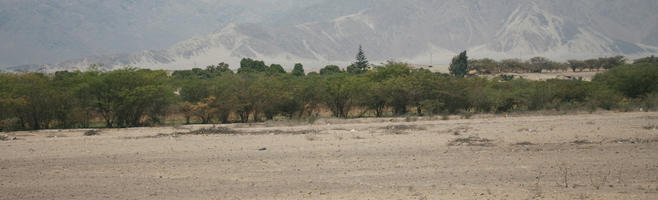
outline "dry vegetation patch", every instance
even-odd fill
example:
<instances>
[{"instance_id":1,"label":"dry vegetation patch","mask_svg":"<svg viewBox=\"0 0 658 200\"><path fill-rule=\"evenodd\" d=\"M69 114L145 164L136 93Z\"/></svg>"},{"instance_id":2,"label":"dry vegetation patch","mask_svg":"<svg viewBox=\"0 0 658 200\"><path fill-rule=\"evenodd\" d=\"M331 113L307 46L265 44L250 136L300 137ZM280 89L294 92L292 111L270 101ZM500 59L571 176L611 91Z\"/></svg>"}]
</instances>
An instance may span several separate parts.
<instances>
[{"instance_id":1,"label":"dry vegetation patch","mask_svg":"<svg viewBox=\"0 0 658 200\"><path fill-rule=\"evenodd\" d=\"M186 132L177 132L173 134L178 135L206 135L225 134L234 134L239 132L227 127L213 127L211 128L203 128Z\"/></svg>"},{"instance_id":2,"label":"dry vegetation patch","mask_svg":"<svg viewBox=\"0 0 658 200\"><path fill-rule=\"evenodd\" d=\"M242 132L242 133L247 134L257 135L262 134L279 135L284 134L297 135L316 134L320 132L321 131L313 129L297 130L280 130L276 129L274 130L263 130L246 132Z\"/></svg>"},{"instance_id":3,"label":"dry vegetation patch","mask_svg":"<svg viewBox=\"0 0 658 200\"><path fill-rule=\"evenodd\" d=\"M280 135L282 134L299 135L316 134L320 132L319 130L292 130L288 131L275 129L276 130L268 130L246 131L240 131L236 130L226 127L212 127L210 128L203 128L184 132L164 133L160 133L156 135L135 137L128 137L125 139L147 139L151 138L172 137L176 137L188 135Z\"/></svg>"},{"instance_id":4,"label":"dry vegetation patch","mask_svg":"<svg viewBox=\"0 0 658 200\"><path fill-rule=\"evenodd\" d=\"M399 135L404 134L409 134L410 132L408 131L415 131L426 130L426 128L418 126L419 125L390 125L383 127L380 129L384 129L386 133L391 134Z\"/></svg>"},{"instance_id":5,"label":"dry vegetation patch","mask_svg":"<svg viewBox=\"0 0 658 200\"><path fill-rule=\"evenodd\" d=\"M582 139L578 139L580 140L575 140L571 142L573 144L580 145L591 144L595 143L588 140Z\"/></svg>"},{"instance_id":6,"label":"dry vegetation patch","mask_svg":"<svg viewBox=\"0 0 658 200\"><path fill-rule=\"evenodd\" d=\"M527 128L523 128L516 131L520 132L537 132L537 129Z\"/></svg>"},{"instance_id":7,"label":"dry vegetation patch","mask_svg":"<svg viewBox=\"0 0 658 200\"><path fill-rule=\"evenodd\" d=\"M101 131L97 130L93 129L95 130L88 130L84 132L84 136L93 136L98 135L101 133L99 132Z\"/></svg>"},{"instance_id":8,"label":"dry vegetation patch","mask_svg":"<svg viewBox=\"0 0 658 200\"><path fill-rule=\"evenodd\" d=\"M160 133L156 135L149 136L131 137L127 137L124 139L148 139L152 138L171 137L177 137L187 135L211 135L232 134L238 134L238 132L230 128L226 127L213 127L209 128L203 128L195 130L184 132L164 133Z\"/></svg>"},{"instance_id":9,"label":"dry vegetation patch","mask_svg":"<svg viewBox=\"0 0 658 200\"><path fill-rule=\"evenodd\" d=\"M645 144L658 142L658 137L653 137L655 138L622 138L613 140L612 143L622 143L639 144Z\"/></svg>"},{"instance_id":10,"label":"dry vegetation patch","mask_svg":"<svg viewBox=\"0 0 658 200\"><path fill-rule=\"evenodd\" d=\"M462 138L458 138L448 143L449 146L495 146L495 144L493 144L493 140L485 138L478 137L476 136L469 136L471 137Z\"/></svg>"},{"instance_id":11,"label":"dry vegetation patch","mask_svg":"<svg viewBox=\"0 0 658 200\"><path fill-rule=\"evenodd\" d=\"M527 146L538 145L536 144L531 142L525 141L523 142L514 143L516 144L514 145L521 146Z\"/></svg>"},{"instance_id":12,"label":"dry vegetation patch","mask_svg":"<svg viewBox=\"0 0 658 200\"><path fill-rule=\"evenodd\" d=\"M454 128L443 131L440 132L445 133L449 133L453 135L461 135L469 132L472 128L468 126L460 126L455 128Z\"/></svg>"}]
</instances>

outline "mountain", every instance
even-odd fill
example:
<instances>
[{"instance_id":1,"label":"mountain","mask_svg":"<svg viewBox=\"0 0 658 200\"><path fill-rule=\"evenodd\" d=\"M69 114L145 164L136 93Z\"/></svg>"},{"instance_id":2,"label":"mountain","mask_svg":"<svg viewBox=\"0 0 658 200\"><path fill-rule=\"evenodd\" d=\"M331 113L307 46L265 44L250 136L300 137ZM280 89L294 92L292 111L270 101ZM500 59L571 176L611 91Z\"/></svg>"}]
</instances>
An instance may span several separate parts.
<instances>
[{"instance_id":1,"label":"mountain","mask_svg":"<svg viewBox=\"0 0 658 200\"><path fill-rule=\"evenodd\" d=\"M280 15L286 15L290 9L298 9L318 0L251 0L247 1L235 0L160 0L156 1L140 0L63 0L59 1L45 0L0 0L0 52L0 67L28 64L43 64L54 63L83 57L136 52L148 49L165 49L178 42L192 37L210 34L228 23L263 23Z\"/></svg>"},{"instance_id":2,"label":"mountain","mask_svg":"<svg viewBox=\"0 0 658 200\"><path fill-rule=\"evenodd\" d=\"M472 55L479 57L506 58L515 57L526 58L536 56L542 56L558 60L586 58L620 54L632 56L637 55L644 55L655 53L657 48L654 47L612 38L590 26L573 19L557 16L542 8L536 3L531 3L518 6L507 19L492 41L480 46L472 48Z\"/></svg>"},{"instance_id":3,"label":"mountain","mask_svg":"<svg viewBox=\"0 0 658 200\"><path fill-rule=\"evenodd\" d=\"M362 45L371 63L396 60L419 64L447 64L454 55L463 50L468 50L471 57L479 58L488 57L497 59L541 56L559 60L617 55L636 57L658 53L658 2L654 0L605 1L599 0L572 1L568 0L541 1L537 0L474 0L452 1L417 0L325 0L309 1L304 5L297 5L295 0L290 0L289 10L261 20L227 23L212 33L182 41L164 49L125 54L91 56L43 66L49 70L84 68L90 64L101 63L110 69L128 65L140 67L175 69L199 67L226 61L235 69L241 58L248 57L289 66L296 62L303 62L305 66L317 69L328 64L346 65L352 61L358 47Z\"/></svg>"}]
</instances>

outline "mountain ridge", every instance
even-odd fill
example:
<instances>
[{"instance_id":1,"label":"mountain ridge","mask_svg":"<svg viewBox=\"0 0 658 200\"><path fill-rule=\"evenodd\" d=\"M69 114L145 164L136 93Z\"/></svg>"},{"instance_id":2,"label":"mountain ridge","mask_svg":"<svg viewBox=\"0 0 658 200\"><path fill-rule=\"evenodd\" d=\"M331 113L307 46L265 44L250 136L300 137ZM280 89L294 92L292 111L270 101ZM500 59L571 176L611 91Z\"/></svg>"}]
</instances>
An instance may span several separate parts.
<instances>
[{"instance_id":1,"label":"mountain ridge","mask_svg":"<svg viewBox=\"0 0 658 200\"><path fill-rule=\"evenodd\" d=\"M656 25L642 26L658 18L656 14L639 13L647 18L634 24L619 25L616 21L626 17L597 17L602 11L597 9L607 6L618 6L618 2L605 2L597 4L593 1L557 1L553 4L542 1L505 0L494 2L483 0L455 1L433 1L415 0L403 1L386 0L374 1L362 0L352 4L361 6L339 16L331 15L338 5L322 14L322 6L331 5L324 1L300 10L321 10L316 14L307 14L309 19L299 19L294 23L230 23L208 35L196 37L179 42L166 49L107 56L94 56L43 66L49 70L83 69L90 64L102 63L110 69L128 65L132 66L165 69L182 69L226 62L234 69L241 58L246 57L282 64L288 68L294 63L300 62L314 69L330 64L347 65L352 61L358 46L362 44L369 59L374 63L395 60L419 64L447 64L452 56L462 50L468 50L471 57L480 58L487 57L496 59L513 58L525 59L536 56L541 56L556 60L621 55L636 57L655 54L658 50L655 45L639 43L635 41L652 41L651 33L619 39L609 35L631 35L627 29L617 34L607 34L601 24L608 24L612 27L620 26L651 30ZM650 1L634 0L629 3L631 7L645 6L644 10L658 9L658 5ZM611 16L621 15L625 12L612 9ZM567 12L581 9L578 13Z\"/></svg>"}]
</instances>

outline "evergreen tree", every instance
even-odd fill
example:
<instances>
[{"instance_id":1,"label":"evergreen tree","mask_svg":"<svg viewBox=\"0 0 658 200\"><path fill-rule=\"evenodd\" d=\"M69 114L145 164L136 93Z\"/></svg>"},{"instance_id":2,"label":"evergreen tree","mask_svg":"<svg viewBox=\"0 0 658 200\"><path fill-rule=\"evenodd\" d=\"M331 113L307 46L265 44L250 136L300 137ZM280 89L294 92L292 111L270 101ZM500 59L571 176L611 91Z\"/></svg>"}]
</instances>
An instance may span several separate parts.
<instances>
[{"instance_id":1,"label":"evergreen tree","mask_svg":"<svg viewBox=\"0 0 658 200\"><path fill-rule=\"evenodd\" d=\"M367 58L366 58L361 45L360 44L356 58L356 62L351 65L356 69L354 71L357 73L362 73L368 71L368 66L369 64Z\"/></svg>"},{"instance_id":2,"label":"evergreen tree","mask_svg":"<svg viewBox=\"0 0 658 200\"><path fill-rule=\"evenodd\" d=\"M468 67L468 58L465 50L461 53L452 59L452 63L450 65L449 70L451 75L458 77L463 77L466 75Z\"/></svg>"}]
</instances>

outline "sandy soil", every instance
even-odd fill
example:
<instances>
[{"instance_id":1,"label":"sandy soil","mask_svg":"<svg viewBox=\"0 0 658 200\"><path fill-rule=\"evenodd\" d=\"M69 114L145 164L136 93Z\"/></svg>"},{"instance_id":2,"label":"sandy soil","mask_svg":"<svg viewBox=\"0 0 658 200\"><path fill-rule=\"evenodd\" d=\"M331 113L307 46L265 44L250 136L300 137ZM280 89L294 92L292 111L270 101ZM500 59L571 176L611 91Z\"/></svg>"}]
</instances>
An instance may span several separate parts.
<instances>
[{"instance_id":1,"label":"sandy soil","mask_svg":"<svg viewBox=\"0 0 658 200\"><path fill-rule=\"evenodd\" d=\"M272 122L248 125L229 125L238 133L230 135L213 135L155 136L160 133L184 132L201 127L104 129L98 136L83 136L84 130L50 130L34 132L17 132L8 134L9 140L0 142L0 199L658 199L658 113L611 113L576 115L504 117L500 116L479 116L475 119L428 120L422 119L415 121L403 118L339 120L322 118L311 125L293 122Z\"/></svg>"}]
</instances>

